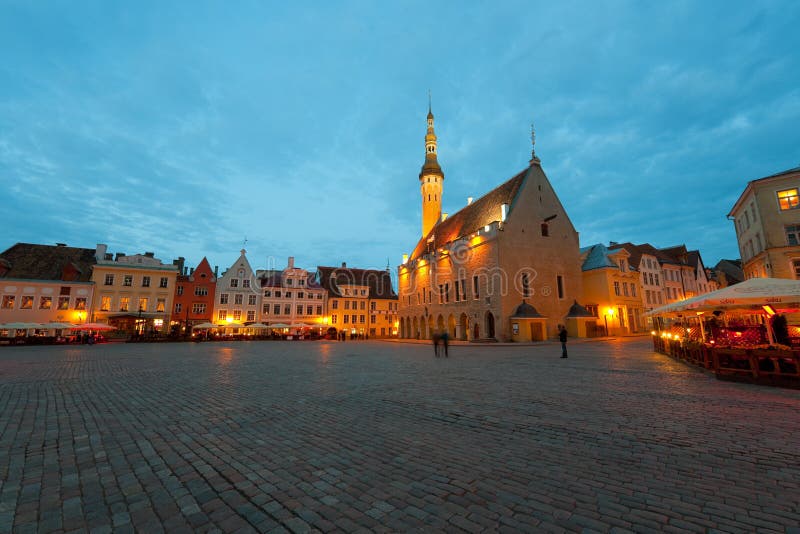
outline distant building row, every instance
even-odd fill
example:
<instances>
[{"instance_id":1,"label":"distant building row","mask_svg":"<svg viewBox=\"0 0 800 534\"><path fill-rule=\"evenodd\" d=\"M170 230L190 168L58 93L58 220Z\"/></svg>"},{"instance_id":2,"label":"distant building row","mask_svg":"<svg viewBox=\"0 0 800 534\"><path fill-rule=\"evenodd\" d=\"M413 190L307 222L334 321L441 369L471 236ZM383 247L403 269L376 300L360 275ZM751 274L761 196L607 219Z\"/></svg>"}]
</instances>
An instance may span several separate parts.
<instances>
[{"instance_id":1,"label":"distant building row","mask_svg":"<svg viewBox=\"0 0 800 534\"><path fill-rule=\"evenodd\" d=\"M0 254L0 323L21 322L37 323L64 322L71 323L106 322L128 332L176 333L199 323L223 324L235 328L255 323L288 328L312 327L333 328L351 335L389 337L396 332L397 297L393 290L388 271L348 268L345 263L340 267L319 267L312 273L295 266L291 257L285 269L253 270L243 249L235 263L220 276L204 258L196 268L186 268L182 257L166 265L152 253L129 255L108 253L105 244L92 249L19 243Z\"/></svg>"}]
</instances>

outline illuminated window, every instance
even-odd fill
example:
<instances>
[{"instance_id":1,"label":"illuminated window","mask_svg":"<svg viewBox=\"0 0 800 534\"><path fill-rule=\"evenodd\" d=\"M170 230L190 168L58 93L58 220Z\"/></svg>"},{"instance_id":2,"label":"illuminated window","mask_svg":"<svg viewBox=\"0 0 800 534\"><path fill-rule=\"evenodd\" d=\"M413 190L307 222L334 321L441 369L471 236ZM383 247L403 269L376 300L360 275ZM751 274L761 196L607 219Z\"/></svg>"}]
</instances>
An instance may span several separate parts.
<instances>
[{"instance_id":1,"label":"illuminated window","mask_svg":"<svg viewBox=\"0 0 800 534\"><path fill-rule=\"evenodd\" d=\"M218 312L218 321L225 321L227 318L227 311L225 310L221 310L219 311Z\"/></svg>"},{"instance_id":2,"label":"illuminated window","mask_svg":"<svg viewBox=\"0 0 800 534\"><path fill-rule=\"evenodd\" d=\"M68 297L59 297L58 300L57 309L60 310L68 310L69 308L69 302L70 298Z\"/></svg>"},{"instance_id":3,"label":"illuminated window","mask_svg":"<svg viewBox=\"0 0 800 534\"><path fill-rule=\"evenodd\" d=\"M165 298L158 298L157 301L156 311L158 312L162 312L162 314L165 310L165 306L166 300Z\"/></svg>"},{"instance_id":4,"label":"illuminated window","mask_svg":"<svg viewBox=\"0 0 800 534\"><path fill-rule=\"evenodd\" d=\"M241 310L234 310L233 313L233 317L234 321L240 321L241 319Z\"/></svg>"},{"instance_id":5,"label":"illuminated window","mask_svg":"<svg viewBox=\"0 0 800 534\"><path fill-rule=\"evenodd\" d=\"M111 306L111 297L109 296L103 296L101 297L101 301L100 310L103 311L109 311Z\"/></svg>"},{"instance_id":6,"label":"illuminated window","mask_svg":"<svg viewBox=\"0 0 800 534\"><path fill-rule=\"evenodd\" d=\"M51 309L52 305L52 297L47 296L44 296L40 297L40 302L39 309Z\"/></svg>"},{"instance_id":7,"label":"illuminated window","mask_svg":"<svg viewBox=\"0 0 800 534\"><path fill-rule=\"evenodd\" d=\"M20 309L31 309L33 308L34 296L25 295L21 297L21 302Z\"/></svg>"},{"instance_id":8,"label":"illuminated window","mask_svg":"<svg viewBox=\"0 0 800 534\"><path fill-rule=\"evenodd\" d=\"M148 307L148 298L146 297L141 297L139 298L139 302L138 309L141 311L147 311Z\"/></svg>"},{"instance_id":9,"label":"illuminated window","mask_svg":"<svg viewBox=\"0 0 800 534\"><path fill-rule=\"evenodd\" d=\"M120 300L119 311L128 311L129 309L129 305L130 297L125 296L127 297L121 297Z\"/></svg>"},{"instance_id":10,"label":"illuminated window","mask_svg":"<svg viewBox=\"0 0 800 534\"><path fill-rule=\"evenodd\" d=\"M800 199L798 196L798 188L788 189L789 190L778 191L777 194L779 205L781 210L785 210L796 209L800 204Z\"/></svg>"}]
</instances>

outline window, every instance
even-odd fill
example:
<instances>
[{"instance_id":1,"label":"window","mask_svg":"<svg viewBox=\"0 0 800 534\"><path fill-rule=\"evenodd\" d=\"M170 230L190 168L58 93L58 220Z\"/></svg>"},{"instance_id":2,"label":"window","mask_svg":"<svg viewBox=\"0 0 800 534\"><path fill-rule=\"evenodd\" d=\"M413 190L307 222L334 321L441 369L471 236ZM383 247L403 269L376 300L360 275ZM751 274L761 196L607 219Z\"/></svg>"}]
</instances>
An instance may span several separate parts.
<instances>
[{"instance_id":1,"label":"window","mask_svg":"<svg viewBox=\"0 0 800 534\"><path fill-rule=\"evenodd\" d=\"M69 308L69 303L70 297L60 296L58 299L57 309L60 310L68 310Z\"/></svg>"},{"instance_id":2,"label":"window","mask_svg":"<svg viewBox=\"0 0 800 534\"><path fill-rule=\"evenodd\" d=\"M219 310L218 313L218 321L225 321L227 318L227 314L226 310Z\"/></svg>"},{"instance_id":3,"label":"window","mask_svg":"<svg viewBox=\"0 0 800 534\"><path fill-rule=\"evenodd\" d=\"M52 305L52 297L47 296L44 296L40 297L40 302L39 309L47 309L47 310L51 309Z\"/></svg>"},{"instance_id":4,"label":"window","mask_svg":"<svg viewBox=\"0 0 800 534\"><path fill-rule=\"evenodd\" d=\"M354 324L358 323L357 322L357 316L356 314L352 314L351 317L351 322Z\"/></svg>"},{"instance_id":5,"label":"window","mask_svg":"<svg viewBox=\"0 0 800 534\"><path fill-rule=\"evenodd\" d=\"M645 290L646 300L647 304L651 304L652 302L652 298L651 291L649 290Z\"/></svg>"},{"instance_id":6,"label":"window","mask_svg":"<svg viewBox=\"0 0 800 534\"><path fill-rule=\"evenodd\" d=\"M479 300L479 281L478 276L473 276L473 298L477 300L478 298Z\"/></svg>"},{"instance_id":7,"label":"window","mask_svg":"<svg viewBox=\"0 0 800 534\"><path fill-rule=\"evenodd\" d=\"M104 285L108 286L114 284L114 275L112 274L106 274L105 277Z\"/></svg>"},{"instance_id":8,"label":"window","mask_svg":"<svg viewBox=\"0 0 800 534\"><path fill-rule=\"evenodd\" d=\"M304 292L300 291L302 292L298 292L297 297L299 299L303 299L304 297Z\"/></svg>"},{"instance_id":9,"label":"window","mask_svg":"<svg viewBox=\"0 0 800 534\"><path fill-rule=\"evenodd\" d=\"M343 316L343 322L344 324L348 324L349 322L349 315L345 314Z\"/></svg>"},{"instance_id":10,"label":"window","mask_svg":"<svg viewBox=\"0 0 800 534\"><path fill-rule=\"evenodd\" d=\"M366 291L365 289L361 289L360 292L361 296L365 296L366 295Z\"/></svg>"},{"instance_id":11,"label":"window","mask_svg":"<svg viewBox=\"0 0 800 534\"><path fill-rule=\"evenodd\" d=\"M628 283L627 282L623 282L622 286L623 288L623 293L625 297L629 296L628 285Z\"/></svg>"},{"instance_id":12,"label":"window","mask_svg":"<svg viewBox=\"0 0 800 534\"><path fill-rule=\"evenodd\" d=\"M243 303L243 295L241 294L235 294L234 297L234 304L237 305L242 305Z\"/></svg>"},{"instance_id":13,"label":"window","mask_svg":"<svg viewBox=\"0 0 800 534\"><path fill-rule=\"evenodd\" d=\"M183 295L184 288L182 285L178 285L176 289L176 295L179 296Z\"/></svg>"},{"instance_id":14,"label":"window","mask_svg":"<svg viewBox=\"0 0 800 534\"><path fill-rule=\"evenodd\" d=\"M363 314L359 315L359 323L363 324L364 322L365 324L365 316L366 315Z\"/></svg>"},{"instance_id":15,"label":"window","mask_svg":"<svg viewBox=\"0 0 800 534\"><path fill-rule=\"evenodd\" d=\"M466 279L462 279L460 284L461 288L461 300L464 301L466 300ZM390 303L390 309L395 309L396 303Z\"/></svg>"},{"instance_id":16,"label":"window","mask_svg":"<svg viewBox=\"0 0 800 534\"><path fill-rule=\"evenodd\" d=\"M304 307L301 305L296 305L296 315L303 315L303 311Z\"/></svg>"},{"instance_id":17,"label":"window","mask_svg":"<svg viewBox=\"0 0 800 534\"><path fill-rule=\"evenodd\" d=\"M558 298L561 299L565 298L564 295L564 289L563 278L561 275L557 275L557 286Z\"/></svg>"},{"instance_id":18,"label":"window","mask_svg":"<svg viewBox=\"0 0 800 534\"><path fill-rule=\"evenodd\" d=\"M293 279L289 278L286 281L286 285L290 287L293 286Z\"/></svg>"},{"instance_id":19,"label":"window","mask_svg":"<svg viewBox=\"0 0 800 534\"><path fill-rule=\"evenodd\" d=\"M365 309L365 306L366 302L362 300L360 303L360 309L363 310Z\"/></svg>"},{"instance_id":20,"label":"window","mask_svg":"<svg viewBox=\"0 0 800 534\"><path fill-rule=\"evenodd\" d=\"M334 315L331 315L331 322L332 324L336 324L338 321L338 317L336 314L332 314Z\"/></svg>"},{"instance_id":21,"label":"window","mask_svg":"<svg viewBox=\"0 0 800 534\"><path fill-rule=\"evenodd\" d=\"M450 299L449 292L450 286L449 282L447 283L445 283L445 290L444 288L445 294L445 302L448 303L449 303Z\"/></svg>"},{"instance_id":22,"label":"window","mask_svg":"<svg viewBox=\"0 0 800 534\"><path fill-rule=\"evenodd\" d=\"M541 235L544 237L548 237L549 235L549 227L547 223L541 223Z\"/></svg>"},{"instance_id":23,"label":"window","mask_svg":"<svg viewBox=\"0 0 800 534\"><path fill-rule=\"evenodd\" d=\"M203 314L206 312L206 304L204 303L193 303L192 306L192 314L196 315Z\"/></svg>"},{"instance_id":24,"label":"window","mask_svg":"<svg viewBox=\"0 0 800 534\"><path fill-rule=\"evenodd\" d=\"M291 306L288 304L287 303L284 307L284 315L290 315L291 313Z\"/></svg>"},{"instance_id":25,"label":"window","mask_svg":"<svg viewBox=\"0 0 800 534\"><path fill-rule=\"evenodd\" d=\"M286 299L287 298L291 298L292 296L292 292L290 291L286 291L284 295Z\"/></svg>"},{"instance_id":26,"label":"window","mask_svg":"<svg viewBox=\"0 0 800 534\"><path fill-rule=\"evenodd\" d=\"M234 310L233 313L233 320L235 321L239 321L241 320L242 312L241 310Z\"/></svg>"},{"instance_id":27,"label":"window","mask_svg":"<svg viewBox=\"0 0 800 534\"><path fill-rule=\"evenodd\" d=\"M180 314L182 310L182 304L180 303L176 303L175 306L175 312L176 314Z\"/></svg>"},{"instance_id":28,"label":"window","mask_svg":"<svg viewBox=\"0 0 800 534\"><path fill-rule=\"evenodd\" d=\"M220 304L228 304L229 299L229 295L224 293L220 295Z\"/></svg>"},{"instance_id":29,"label":"window","mask_svg":"<svg viewBox=\"0 0 800 534\"><path fill-rule=\"evenodd\" d=\"M630 286L631 292L631 296L636 297L636 287L634 283L631 283Z\"/></svg>"},{"instance_id":30,"label":"window","mask_svg":"<svg viewBox=\"0 0 800 534\"><path fill-rule=\"evenodd\" d=\"M305 286L305 280L301 279L299 280L298 281L298 285L301 286Z\"/></svg>"},{"instance_id":31,"label":"window","mask_svg":"<svg viewBox=\"0 0 800 534\"><path fill-rule=\"evenodd\" d=\"M167 288L168 286L168 277L162 277L160 278L159 287L162 288Z\"/></svg>"},{"instance_id":32,"label":"window","mask_svg":"<svg viewBox=\"0 0 800 534\"><path fill-rule=\"evenodd\" d=\"M619 296L620 294L620 285L618 281L614 281L614 289L615 295Z\"/></svg>"},{"instance_id":33,"label":"window","mask_svg":"<svg viewBox=\"0 0 800 534\"><path fill-rule=\"evenodd\" d=\"M376 304L378 304L374 301L373 300L370 304L370 309L371 311L375 311L376 309Z\"/></svg>"},{"instance_id":34,"label":"window","mask_svg":"<svg viewBox=\"0 0 800 534\"><path fill-rule=\"evenodd\" d=\"M253 310L248 310L247 313L247 320L248 322L252 322L255 321L255 311Z\"/></svg>"},{"instance_id":35,"label":"window","mask_svg":"<svg viewBox=\"0 0 800 534\"><path fill-rule=\"evenodd\" d=\"M158 298L157 301L156 311L159 312L163 313L165 311L165 307L166 299L164 298Z\"/></svg>"},{"instance_id":36,"label":"window","mask_svg":"<svg viewBox=\"0 0 800 534\"><path fill-rule=\"evenodd\" d=\"M439 289L439 304L443 304L444 300L444 292L443 285L440 284L438 287Z\"/></svg>"},{"instance_id":37,"label":"window","mask_svg":"<svg viewBox=\"0 0 800 534\"><path fill-rule=\"evenodd\" d=\"M138 309L141 311L147 311L148 307L148 298L146 297L141 297L139 298L139 302Z\"/></svg>"},{"instance_id":38,"label":"window","mask_svg":"<svg viewBox=\"0 0 800 534\"><path fill-rule=\"evenodd\" d=\"M756 253L760 253L763 249L762 244L760 233L756 233L755 237L756 239Z\"/></svg>"},{"instance_id":39,"label":"window","mask_svg":"<svg viewBox=\"0 0 800 534\"><path fill-rule=\"evenodd\" d=\"M250 279L246 279L242 280L242 287L245 288L250 288Z\"/></svg>"},{"instance_id":40,"label":"window","mask_svg":"<svg viewBox=\"0 0 800 534\"><path fill-rule=\"evenodd\" d=\"M238 279L232 278L230 281L230 287L233 288L237 288L238 286Z\"/></svg>"},{"instance_id":41,"label":"window","mask_svg":"<svg viewBox=\"0 0 800 534\"><path fill-rule=\"evenodd\" d=\"M142 287L150 287L151 277L149 276L143 276L142 281Z\"/></svg>"},{"instance_id":42,"label":"window","mask_svg":"<svg viewBox=\"0 0 800 534\"><path fill-rule=\"evenodd\" d=\"M197 296L207 296L208 294L208 288L204 286L196 286L195 288L194 295Z\"/></svg>"},{"instance_id":43,"label":"window","mask_svg":"<svg viewBox=\"0 0 800 534\"><path fill-rule=\"evenodd\" d=\"M268 304L263 304L262 307L262 313L266 315L268 315L270 312L270 305Z\"/></svg>"},{"instance_id":44,"label":"window","mask_svg":"<svg viewBox=\"0 0 800 534\"><path fill-rule=\"evenodd\" d=\"M349 310L350 308L350 301L346 300L345 302L344 300L344 308L345 310Z\"/></svg>"},{"instance_id":45,"label":"window","mask_svg":"<svg viewBox=\"0 0 800 534\"><path fill-rule=\"evenodd\" d=\"M20 309L32 309L33 307L34 297L30 295L22 295L21 300Z\"/></svg>"},{"instance_id":46,"label":"window","mask_svg":"<svg viewBox=\"0 0 800 534\"><path fill-rule=\"evenodd\" d=\"M622 260L622 259L618 261L618 265L621 272L626 272L625 260Z\"/></svg>"},{"instance_id":47,"label":"window","mask_svg":"<svg viewBox=\"0 0 800 534\"><path fill-rule=\"evenodd\" d=\"M133 275L124 275L123 280L123 286L129 287L132 286Z\"/></svg>"},{"instance_id":48,"label":"window","mask_svg":"<svg viewBox=\"0 0 800 534\"><path fill-rule=\"evenodd\" d=\"M788 189L789 190L778 191L777 194L779 205L781 210L785 210L796 209L800 204L800 198L798 198L798 188Z\"/></svg>"},{"instance_id":49,"label":"window","mask_svg":"<svg viewBox=\"0 0 800 534\"><path fill-rule=\"evenodd\" d=\"M121 311L128 311L129 307L130 297L125 296L120 298L120 302L119 309Z\"/></svg>"},{"instance_id":50,"label":"window","mask_svg":"<svg viewBox=\"0 0 800 534\"><path fill-rule=\"evenodd\" d=\"M322 315L322 306L316 306L316 315Z\"/></svg>"},{"instance_id":51,"label":"window","mask_svg":"<svg viewBox=\"0 0 800 534\"><path fill-rule=\"evenodd\" d=\"M248 304L249 306L253 306L257 305L257 296L255 295L249 295L248 298Z\"/></svg>"},{"instance_id":52,"label":"window","mask_svg":"<svg viewBox=\"0 0 800 534\"><path fill-rule=\"evenodd\" d=\"M786 233L788 245L793 246L800 244L800 225L793 225L791 226L786 226Z\"/></svg>"},{"instance_id":53,"label":"window","mask_svg":"<svg viewBox=\"0 0 800 534\"><path fill-rule=\"evenodd\" d=\"M370 323L372 324L376 323L376 315L371 315L370 318Z\"/></svg>"},{"instance_id":54,"label":"window","mask_svg":"<svg viewBox=\"0 0 800 534\"><path fill-rule=\"evenodd\" d=\"M313 315L313 306L306 306L306 315Z\"/></svg>"},{"instance_id":55,"label":"window","mask_svg":"<svg viewBox=\"0 0 800 534\"><path fill-rule=\"evenodd\" d=\"M659 279L658 274L656 274L654 275L655 281L655 285L659 286Z\"/></svg>"},{"instance_id":56,"label":"window","mask_svg":"<svg viewBox=\"0 0 800 534\"><path fill-rule=\"evenodd\" d=\"M264 293L264 297L271 297L271 291L269 290L265 290Z\"/></svg>"},{"instance_id":57,"label":"window","mask_svg":"<svg viewBox=\"0 0 800 534\"><path fill-rule=\"evenodd\" d=\"M103 296L101 297L101 301L100 310L103 311L109 311L111 306L111 297L109 296Z\"/></svg>"},{"instance_id":58,"label":"window","mask_svg":"<svg viewBox=\"0 0 800 534\"><path fill-rule=\"evenodd\" d=\"M280 298L281 296L281 292L280 290L276 290L275 292L275 296L276 298Z\"/></svg>"},{"instance_id":59,"label":"window","mask_svg":"<svg viewBox=\"0 0 800 534\"><path fill-rule=\"evenodd\" d=\"M275 304L273 307L273 312L275 315L279 315L280 313L280 306L279 304Z\"/></svg>"}]
</instances>

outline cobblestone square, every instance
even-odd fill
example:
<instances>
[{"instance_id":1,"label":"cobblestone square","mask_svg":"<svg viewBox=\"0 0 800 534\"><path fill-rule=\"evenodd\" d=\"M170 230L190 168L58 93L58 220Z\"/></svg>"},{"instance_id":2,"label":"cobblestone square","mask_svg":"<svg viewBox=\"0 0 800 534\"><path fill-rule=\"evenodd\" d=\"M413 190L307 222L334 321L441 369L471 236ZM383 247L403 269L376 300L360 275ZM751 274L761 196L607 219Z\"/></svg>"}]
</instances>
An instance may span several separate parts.
<instances>
[{"instance_id":1,"label":"cobblestone square","mask_svg":"<svg viewBox=\"0 0 800 534\"><path fill-rule=\"evenodd\" d=\"M0 348L0 532L307 532L311 531L692 532L796 532L800 521L800 392L727 382L653 352L648 339L633 339L569 343L570 358L561 360L559 344L528 346L451 345L450 358L435 359L430 345L393 342L261 342L98 345Z\"/></svg>"}]
</instances>

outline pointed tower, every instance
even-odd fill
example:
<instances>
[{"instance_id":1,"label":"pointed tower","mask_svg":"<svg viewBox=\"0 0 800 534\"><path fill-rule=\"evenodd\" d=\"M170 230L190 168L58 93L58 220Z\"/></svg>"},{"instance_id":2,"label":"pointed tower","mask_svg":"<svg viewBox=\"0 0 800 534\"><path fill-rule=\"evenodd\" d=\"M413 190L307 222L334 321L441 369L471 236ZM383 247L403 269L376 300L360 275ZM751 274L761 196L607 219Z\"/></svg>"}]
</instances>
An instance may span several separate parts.
<instances>
[{"instance_id":1,"label":"pointed tower","mask_svg":"<svg viewBox=\"0 0 800 534\"><path fill-rule=\"evenodd\" d=\"M429 98L429 112L427 116L427 132L425 138L425 160L419 176L422 199L422 236L425 237L437 223L441 216L441 203L444 175L437 161L437 140L434 130L434 121Z\"/></svg>"}]
</instances>

